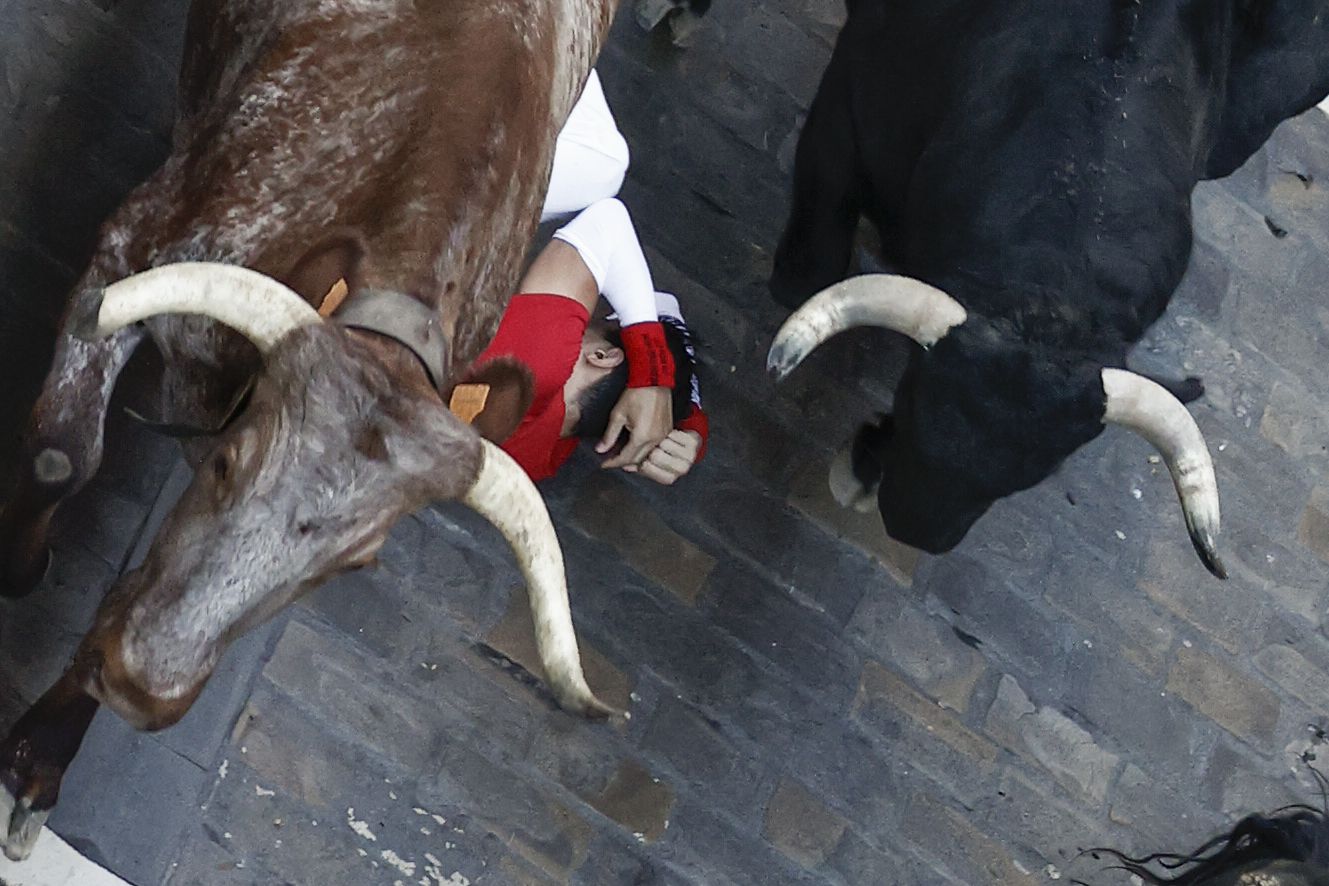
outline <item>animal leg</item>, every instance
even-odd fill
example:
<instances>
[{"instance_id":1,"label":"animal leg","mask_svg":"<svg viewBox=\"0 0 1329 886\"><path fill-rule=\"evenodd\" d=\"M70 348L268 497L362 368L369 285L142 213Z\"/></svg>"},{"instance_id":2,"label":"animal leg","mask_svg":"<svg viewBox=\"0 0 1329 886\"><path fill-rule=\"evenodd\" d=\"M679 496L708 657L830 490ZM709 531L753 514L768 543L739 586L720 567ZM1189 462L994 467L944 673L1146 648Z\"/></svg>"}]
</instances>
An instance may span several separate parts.
<instances>
[{"instance_id":1,"label":"animal leg","mask_svg":"<svg viewBox=\"0 0 1329 886\"><path fill-rule=\"evenodd\" d=\"M42 580L50 558L47 538L50 522L60 501L78 491L95 473L102 459L104 421L116 379L144 334L139 328L128 328L104 340L91 343L63 333L58 343L54 363L30 418L15 495L0 514L0 595L14 597L29 593Z\"/></svg>"},{"instance_id":2,"label":"animal leg","mask_svg":"<svg viewBox=\"0 0 1329 886\"><path fill-rule=\"evenodd\" d=\"M846 277L854 249L855 234L862 207L858 199L862 189L850 104L850 89L844 66L833 56L805 123L796 151L791 212L774 259L770 288L775 301L793 310L822 289Z\"/></svg>"},{"instance_id":3,"label":"animal leg","mask_svg":"<svg viewBox=\"0 0 1329 886\"><path fill-rule=\"evenodd\" d=\"M21 861L29 855L45 822L57 801L63 775L76 754L98 707L98 702L83 691L75 671L71 669L20 718L0 745L0 846L10 860Z\"/></svg>"}]
</instances>

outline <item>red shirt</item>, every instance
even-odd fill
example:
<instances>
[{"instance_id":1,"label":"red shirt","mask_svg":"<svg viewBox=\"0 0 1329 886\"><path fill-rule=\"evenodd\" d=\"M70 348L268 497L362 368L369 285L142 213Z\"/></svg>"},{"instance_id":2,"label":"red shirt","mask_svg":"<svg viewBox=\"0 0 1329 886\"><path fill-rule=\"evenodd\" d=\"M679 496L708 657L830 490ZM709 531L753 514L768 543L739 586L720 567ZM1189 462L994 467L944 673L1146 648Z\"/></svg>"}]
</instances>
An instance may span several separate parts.
<instances>
[{"instance_id":1,"label":"red shirt","mask_svg":"<svg viewBox=\"0 0 1329 886\"><path fill-rule=\"evenodd\" d=\"M475 361L476 367L499 356L511 356L527 366L534 375L534 397L530 408L516 429L500 446L536 481L552 477L577 447L577 437L561 437L565 415L564 388L580 356L583 337L589 321L589 315L585 307L571 298L554 294L519 294L512 298L492 342Z\"/></svg>"}]
</instances>

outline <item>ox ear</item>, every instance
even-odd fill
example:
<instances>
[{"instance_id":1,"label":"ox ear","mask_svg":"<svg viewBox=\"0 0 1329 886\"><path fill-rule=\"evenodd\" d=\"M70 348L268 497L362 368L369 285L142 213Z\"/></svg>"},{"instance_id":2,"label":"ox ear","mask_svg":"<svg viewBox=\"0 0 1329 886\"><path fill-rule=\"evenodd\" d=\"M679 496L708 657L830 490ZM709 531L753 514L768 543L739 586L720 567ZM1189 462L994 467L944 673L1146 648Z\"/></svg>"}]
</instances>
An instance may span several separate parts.
<instances>
[{"instance_id":1,"label":"ox ear","mask_svg":"<svg viewBox=\"0 0 1329 886\"><path fill-rule=\"evenodd\" d=\"M358 289L362 276L362 266L366 252L364 242L358 234L351 232L338 232L323 238L303 254L280 280L296 292L309 304L322 311L325 300L339 281L344 281L351 293Z\"/></svg>"},{"instance_id":2,"label":"ox ear","mask_svg":"<svg viewBox=\"0 0 1329 886\"><path fill-rule=\"evenodd\" d=\"M482 396L482 406L471 422L481 436L494 443L501 443L513 433L531 406L534 396L534 378L529 368L517 361L505 356L488 361L477 369L472 369L462 381L461 385L482 386L487 389Z\"/></svg>"}]
</instances>

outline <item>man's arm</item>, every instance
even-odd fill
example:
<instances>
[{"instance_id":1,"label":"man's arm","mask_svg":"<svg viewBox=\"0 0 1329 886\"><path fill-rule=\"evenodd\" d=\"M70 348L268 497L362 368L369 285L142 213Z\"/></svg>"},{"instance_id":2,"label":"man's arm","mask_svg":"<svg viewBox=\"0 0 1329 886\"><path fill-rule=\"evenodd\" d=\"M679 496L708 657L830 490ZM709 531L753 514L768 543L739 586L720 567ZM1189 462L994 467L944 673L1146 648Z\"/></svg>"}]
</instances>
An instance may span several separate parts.
<instances>
[{"instance_id":1,"label":"man's arm","mask_svg":"<svg viewBox=\"0 0 1329 886\"><path fill-rule=\"evenodd\" d=\"M647 478L664 485L671 485L684 476L704 457L709 434L709 421L702 407L699 382L696 371L696 354L689 335L686 349L693 366L690 388L690 411L647 457L638 471ZM656 309L659 316L668 319L687 330L677 298L667 293L656 292ZM624 471L635 472L634 466L626 466Z\"/></svg>"},{"instance_id":2,"label":"man's arm","mask_svg":"<svg viewBox=\"0 0 1329 886\"><path fill-rule=\"evenodd\" d=\"M670 392L674 384L674 365L656 311L654 286L631 219L624 205L615 198L596 202L555 233L554 239L573 246L596 284L597 290L618 316L628 371L627 388L611 412L605 434L595 449L608 453L625 429L630 437L620 453L603 463L605 469L641 464L670 430Z\"/></svg>"}]
</instances>

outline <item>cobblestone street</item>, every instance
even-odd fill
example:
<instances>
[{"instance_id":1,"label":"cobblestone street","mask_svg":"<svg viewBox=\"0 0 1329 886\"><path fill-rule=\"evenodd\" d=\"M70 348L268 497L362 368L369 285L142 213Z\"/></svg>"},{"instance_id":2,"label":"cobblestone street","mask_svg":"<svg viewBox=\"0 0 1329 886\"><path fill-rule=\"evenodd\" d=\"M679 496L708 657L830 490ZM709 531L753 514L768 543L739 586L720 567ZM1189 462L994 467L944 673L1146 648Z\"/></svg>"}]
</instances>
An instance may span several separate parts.
<instances>
[{"instance_id":1,"label":"cobblestone street","mask_svg":"<svg viewBox=\"0 0 1329 886\"><path fill-rule=\"evenodd\" d=\"M1190 407L1213 450L1223 502L1226 584L1210 577L1193 555L1166 467L1140 437L1110 428L1039 487L998 503L951 555L930 558L889 541L877 516L838 509L825 485L828 460L864 417L887 406L907 353L903 337L861 330L834 339L777 389L765 373L765 351L785 314L765 292L772 253L784 221L794 143L844 13L841 0L721 0L684 50L640 29L625 6L597 68L633 156L624 190L660 288L677 294L701 344L701 385L713 428L708 458L674 489L602 471L586 447L543 491L563 542L577 627L592 688L632 717L618 727L568 717L524 668L536 660L522 579L500 535L461 507L433 506L399 523L374 568L339 577L233 647L198 704L178 727L143 735L103 710L67 779L50 826L82 853L134 884L422 884L1036 884L1078 877L1096 885L1129 882L1079 851L1104 844L1138 852L1191 847L1240 815L1318 797L1303 760L1324 759L1329 718L1329 372L1329 116L1317 109L1287 123L1236 175L1195 192L1196 245L1184 286L1134 356L1133 369L1201 376L1208 392ZM163 0L0 0L0 369L0 467L9 475L23 422L48 364L58 312L109 210L166 155L186 3ZM60 514L52 576L31 598L0 602L0 729L6 729L61 673L106 588L141 556L189 477L175 443L155 437L114 408L102 474Z\"/></svg>"}]
</instances>

